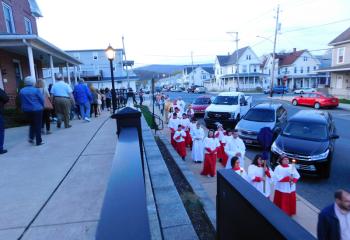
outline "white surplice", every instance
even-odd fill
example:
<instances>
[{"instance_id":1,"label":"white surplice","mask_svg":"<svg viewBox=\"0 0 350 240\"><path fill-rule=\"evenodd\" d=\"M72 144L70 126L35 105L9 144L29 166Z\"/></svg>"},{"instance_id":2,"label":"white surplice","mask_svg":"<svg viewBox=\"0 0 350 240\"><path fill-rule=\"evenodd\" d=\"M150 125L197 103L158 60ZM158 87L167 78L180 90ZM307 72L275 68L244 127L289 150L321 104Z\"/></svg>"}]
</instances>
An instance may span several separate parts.
<instances>
[{"instance_id":1,"label":"white surplice","mask_svg":"<svg viewBox=\"0 0 350 240\"><path fill-rule=\"evenodd\" d=\"M201 127L199 128L191 129L192 135L191 133L193 143L191 156L193 160L194 161L198 161L203 162L204 158L204 144L203 140L205 136L204 131Z\"/></svg>"}]
</instances>

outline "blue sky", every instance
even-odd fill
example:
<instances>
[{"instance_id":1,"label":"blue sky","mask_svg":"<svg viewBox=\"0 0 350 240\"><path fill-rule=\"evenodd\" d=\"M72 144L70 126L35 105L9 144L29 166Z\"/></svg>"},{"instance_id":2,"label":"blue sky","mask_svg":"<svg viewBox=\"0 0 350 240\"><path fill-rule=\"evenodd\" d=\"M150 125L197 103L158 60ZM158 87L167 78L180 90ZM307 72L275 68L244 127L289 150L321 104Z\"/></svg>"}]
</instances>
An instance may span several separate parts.
<instances>
[{"instance_id":1,"label":"blue sky","mask_svg":"<svg viewBox=\"0 0 350 240\"><path fill-rule=\"evenodd\" d=\"M315 50L328 48L327 44L338 35L350 26L350 0L263 0L218 0L214 1L186 0L169 1L165 0L135 0L121 1L101 0L97 1L89 0L62 0L58 1L42 0L37 0L44 17L38 20L39 35L64 50L106 48L110 42L114 48L122 48L121 38L124 34L127 55L128 59L134 59L136 67L143 65L155 63L162 64L191 64L191 51L194 57L194 63L214 62L215 55L231 53L235 50L235 44L232 36L226 33L232 31L239 31L239 47L251 46L258 56L272 51L272 43L267 40L256 38L257 35L273 39L277 4L280 4L280 14L281 30L278 36L277 51L283 50L287 51L293 48ZM325 51L312 51L313 54L321 54Z\"/></svg>"}]
</instances>

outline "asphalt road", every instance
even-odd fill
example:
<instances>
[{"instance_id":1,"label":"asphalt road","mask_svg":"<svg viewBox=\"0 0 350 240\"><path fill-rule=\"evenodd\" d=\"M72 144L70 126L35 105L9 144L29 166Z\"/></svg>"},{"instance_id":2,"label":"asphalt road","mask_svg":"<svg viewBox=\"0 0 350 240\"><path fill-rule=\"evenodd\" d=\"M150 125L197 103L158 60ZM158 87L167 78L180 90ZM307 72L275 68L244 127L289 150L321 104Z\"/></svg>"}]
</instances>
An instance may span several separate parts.
<instances>
[{"instance_id":1,"label":"asphalt road","mask_svg":"<svg viewBox=\"0 0 350 240\"><path fill-rule=\"evenodd\" d=\"M333 202L333 195L334 191L340 188L350 188L350 124L349 126L350 118L350 111L338 109L327 109L324 111L328 111L332 114L337 130L337 134L341 137L336 142L334 156L332 164L331 175L329 179L324 179L308 176L302 176L302 177L297 186L297 193L306 199L318 208L321 209L329 204ZM279 100L270 100L265 94L250 94L253 98L253 104L270 101L282 103L287 110L289 118L302 109L311 109L307 107L294 106L288 102ZM174 93L172 92L167 93L171 99L174 99L180 97L187 103L191 103L194 99L203 94L198 94L179 92ZM260 149L256 148L248 148L246 155L249 158L253 158L257 153L261 153ZM208 94L212 96L216 94Z\"/></svg>"}]
</instances>

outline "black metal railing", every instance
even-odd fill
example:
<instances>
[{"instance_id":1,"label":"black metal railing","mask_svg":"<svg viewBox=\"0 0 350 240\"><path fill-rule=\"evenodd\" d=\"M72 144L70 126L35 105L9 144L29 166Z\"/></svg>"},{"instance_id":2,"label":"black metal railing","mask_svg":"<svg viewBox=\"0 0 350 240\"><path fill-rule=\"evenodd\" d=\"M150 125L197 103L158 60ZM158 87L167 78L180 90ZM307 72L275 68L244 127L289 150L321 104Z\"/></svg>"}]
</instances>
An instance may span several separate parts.
<instances>
[{"instance_id":1,"label":"black metal railing","mask_svg":"<svg viewBox=\"0 0 350 240\"><path fill-rule=\"evenodd\" d=\"M138 240L142 239L147 240L151 239L147 207L146 192L144 174L143 151L141 124L140 120L141 114L139 111L131 107L124 107L111 117L117 119L117 126L118 142L115 153L111 172L97 229L96 236L96 240L112 240L119 239Z\"/></svg>"},{"instance_id":2,"label":"black metal railing","mask_svg":"<svg viewBox=\"0 0 350 240\"><path fill-rule=\"evenodd\" d=\"M164 128L164 122L163 120L159 115L152 113L153 119L155 126L155 130L163 130Z\"/></svg>"},{"instance_id":3,"label":"black metal railing","mask_svg":"<svg viewBox=\"0 0 350 240\"><path fill-rule=\"evenodd\" d=\"M232 170L218 170L217 181L217 235L219 240L232 239L272 239L277 240L281 239L296 240L304 240L315 239L312 235L278 208L240 176L232 171Z\"/></svg>"}]
</instances>

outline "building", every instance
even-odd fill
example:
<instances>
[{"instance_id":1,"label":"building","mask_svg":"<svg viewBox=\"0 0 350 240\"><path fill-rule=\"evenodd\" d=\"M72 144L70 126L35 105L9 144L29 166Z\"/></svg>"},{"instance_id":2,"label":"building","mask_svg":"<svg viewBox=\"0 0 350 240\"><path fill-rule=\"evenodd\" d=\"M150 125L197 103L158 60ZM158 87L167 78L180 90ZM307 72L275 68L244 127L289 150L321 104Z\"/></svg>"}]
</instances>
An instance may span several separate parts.
<instances>
[{"instance_id":1,"label":"building","mask_svg":"<svg viewBox=\"0 0 350 240\"><path fill-rule=\"evenodd\" d=\"M332 52L332 60L331 67L327 68L320 69L319 72L322 73L327 72L331 74L331 79L330 84L329 93L341 98L350 99L350 28L347 29L328 44L333 47Z\"/></svg>"},{"instance_id":2,"label":"building","mask_svg":"<svg viewBox=\"0 0 350 240\"><path fill-rule=\"evenodd\" d=\"M35 0L1 0L0 21L0 85L10 97L10 103L6 106L15 107L15 100L19 90L21 88L24 77L30 75L37 79L43 77L42 69L46 67L52 69L55 67L67 67L79 65L81 63L57 47L38 36L36 18L43 16Z\"/></svg>"},{"instance_id":3,"label":"building","mask_svg":"<svg viewBox=\"0 0 350 240\"><path fill-rule=\"evenodd\" d=\"M318 58L314 57L308 50L302 50L298 51L294 48L292 52L282 53L275 54L275 74L274 85L280 85L285 84L290 89L297 89L305 87L310 87L317 88L321 78L323 78L326 76L318 74L317 70L318 70L321 64ZM270 54L264 63L263 68L263 72L265 75L263 81L264 86L270 85L271 74L272 68L272 54Z\"/></svg>"},{"instance_id":4,"label":"building","mask_svg":"<svg viewBox=\"0 0 350 240\"><path fill-rule=\"evenodd\" d=\"M183 69L182 78L184 84L182 85L185 87L189 87L193 85L204 86L204 83L209 81L214 78L215 78L214 72L214 68L212 67L198 66L191 67L193 66L188 66Z\"/></svg>"},{"instance_id":5,"label":"building","mask_svg":"<svg viewBox=\"0 0 350 240\"><path fill-rule=\"evenodd\" d=\"M215 85L218 89L227 90L237 90L244 91L256 89L257 87L261 87L261 78L263 75L260 69L260 60L251 48L248 46L243 48L239 49L230 55L220 55L216 56L214 67L215 75L215 84L211 84L213 88Z\"/></svg>"},{"instance_id":6,"label":"building","mask_svg":"<svg viewBox=\"0 0 350 240\"><path fill-rule=\"evenodd\" d=\"M66 51L69 55L82 63L82 64L78 66L79 77L83 78L87 82L95 83L93 84L98 88L103 88L107 87L111 88L111 75L110 62L107 58L104 49L90 49L86 50L72 50ZM136 81L138 81L138 77L134 73L132 70L132 66L134 65L134 61L123 61L123 49L115 49L115 57L113 61L113 71L115 82L115 88L128 88L128 82L130 87L136 90ZM72 69L70 69L70 74L72 74ZM128 71L125 70L127 66ZM64 73L65 75L68 73Z\"/></svg>"}]
</instances>

